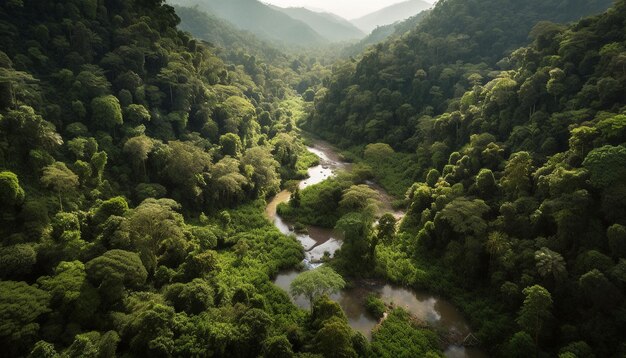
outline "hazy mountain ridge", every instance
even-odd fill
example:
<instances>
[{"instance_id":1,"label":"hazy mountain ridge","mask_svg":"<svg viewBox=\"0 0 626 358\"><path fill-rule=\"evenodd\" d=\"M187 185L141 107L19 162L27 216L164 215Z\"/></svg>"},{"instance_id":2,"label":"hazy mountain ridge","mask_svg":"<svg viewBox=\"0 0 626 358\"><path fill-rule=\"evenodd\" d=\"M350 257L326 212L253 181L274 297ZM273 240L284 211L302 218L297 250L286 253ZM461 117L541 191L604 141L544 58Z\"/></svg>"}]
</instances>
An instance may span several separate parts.
<instances>
[{"instance_id":1,"label":"hazy mountain ridge","mask_svg":"<svg viewBox=\"0 0 626 358\"><path fill-rule=\"evenodd\" d=\"M384 8L364 16L351 20L352 23L365 32L369 33L380 26L389 25L406 19L411 16L419 13L432 7L433 5L422 0L409 0L404 2L398 3Z\"/></svg>"},{"instance_id":2,"label":"hazy mountain ridge","mask_svg":"<svg viewBox=\"0 0 626 358\"><path fill-rule=\"evenodd\" d=\"M192 6L196 5L202 10L216 15L230 22L240 28L252 32L260 38L272 41L281 44L292 45L309 46L318 45L326 42L324 38L304 22L297 20L282 12L255 0L231 0L227 1L217 0L174 0L170 3L185 6Z\"/></svg>"},{"instance_id":3,"label":"hazy mountain ridge","mask_svg":"<svg viewBox=\"0 0 626 358\"><path fill-rule=\"evenodd\" d=\"M392 24L380 26L375 29L366 37L357 43L344 48L342 52L343 56L356 56L362 53L367 47L384 42L390 38L399 36L411 30L417 26L427 17L431 10L425 10L405 20L396 22Z\"/></svg>"},{"instance_id":4,"label":"hazy mountain ridge","mask_svg":"<svg viewBox=\"0 0 626 358\"><path fill-rule=\"evenodd\" d=\"M201 10L197 6L192 8L188 7L176 6L176 13L181 18L180 29L190 33L195 37L201 39L230 52L236 49L244 49L247 53L270 60L275 60L279 57L285 56L277 49L273 48L271 44L258 38L251 32L245 30L241 30L226 20Z\"/></svg>"},{"instance_id":5,"label":"hazy mountain ridge","mask_svg":"<svg viewBox=\"0 0 626 358\"><path fill-rule=\"evenodd\" d=\"M337 15L324 12L319 12L300 7L295 7L283 8L270 5L270 7L287 15L296 20L302 21L325 38L332 42L339 42L364 38L365 33L347 20Z\"/></svg>"}]
</instances>

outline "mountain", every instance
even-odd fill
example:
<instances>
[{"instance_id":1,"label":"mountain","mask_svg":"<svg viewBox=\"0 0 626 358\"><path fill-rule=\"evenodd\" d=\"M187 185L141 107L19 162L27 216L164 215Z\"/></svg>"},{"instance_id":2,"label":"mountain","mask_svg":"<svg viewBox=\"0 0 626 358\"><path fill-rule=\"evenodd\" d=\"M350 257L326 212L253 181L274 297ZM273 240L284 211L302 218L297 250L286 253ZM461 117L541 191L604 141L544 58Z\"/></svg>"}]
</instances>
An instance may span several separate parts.
<instances>
[{"instance_id":1,"label":"mountain","mask_svg":"<svg viewBox=\"0 0 626 358\"><path fill-rule=\"evenodd\" d=\"M304 22L314 30L325 38L332 42L339 42L360 39L366 34L347 20L339 16L329 13L313 11L305 8L283 8L272 6L272 8L282 12L294 19Z\"/></svg>"},{"instance_id":2,"label":"mountain","mask_svg":"<svg viewBox=\"0 0 626 358\"><path fill-rule=\"evenodd\" d=\"M351 20L352 23L365 32L369 33L377 27L380 26L393 24L393 23L404 20L423 11L432 7L431 4L422 0L410 0L389 6L377 11L356 19Z\"/></svg>"},{"instance_id":3,"label":"mountain","mask_svg":"<svg viewBox=\"0 0 626 358\"><path fill-rule=\"evenodd\" d=\"M327 42L324 38L304 22L297 20L278 10L255 0L172 0L171 3L188 7L198 6L199 9L213 14L228 21L240 28L251 32L263 39L282 45L315 46Z\"/></svg>"},{"instance_id":4,"label":"mountain","mask_svg":"<svg viewBox=\"0 0 626 358\"><path fill-rule=\"evenodd\" d=\"M179 28L190 33L195 37L208 42L220 48L227 53L232 53L242 49L247 53L266 60L275 61L285 56L277 49L273 48L271 44L258 38L252 33L238 28L229 22L212 14L202 11L196 6L191 8L180 6L175 6L176 14L180 17L181 21Z\"/></svg>"},{"instance_id":5,"label":"mountain","mask_svg":"<svg viewBox=\"0 0 626 358\"><path fill-rule=\"evenodd\" d=\"M375 29L367 36L357 43L344 47L342 51L343 56L347 57L350 56L357 56L365 51L367 47L380 43L390 38L399 36L415 28L419 23L423 21L430 12L430 10L426 10L405 20L394 23L393 24L380 26Z\"/></svg>"},{"instance_id":6,"label":"mountain","mask_svg":"<svg viewBox=\"0 0 626 358\"><path fill-rule=\"evenodd\" d=\"M408 186L394 192L405 195L407 212L396 240L376 257L380 270L404 285L424 287L430 279L419 270L436 266L435 273L448 272L447 278L429 285L437 291L462 298L462 309L473 323L473 333L493 357L625 357L624 320L626 276L626 0L615 0L614 7L603 13L612 1L566 0L449 0L441 2L415 30L369 49L362 59L335 66L333 77L316 95L315 111L306 129L343 145L360 168L386 187L407 180ZM554 23L580 20L572 25Z\"/></svg>"},{"instance_id":7,"label":"mountain","mask_svg":"<svg viewBox=\"0 0 626 358\"><path fill-rule=\"evenodd\" d=\"M449 0L437 4L430 14L415 28L402 36L392 38L366 52L358 63L338 67L335 84L329 85L327 95L316 105L307 129L316 133L328 133L328 138L347 144L382 141L402 150L413 150L416 118L425 115L439 114L455 103L455 99L473 85L468 76L474 73L489 77L492 69L506 68L507 62L500 60L517 48L528 43L528 34L535 24L541 21L568 22L589 14L601 12L610 6L611 0L601 0L590 2L586 0L548 1L536 0L520 2L511 2L506 6L501 6L502 0ZM397 107L404 106L407 111L399 111Z\"/></svg>"}]
</instances>

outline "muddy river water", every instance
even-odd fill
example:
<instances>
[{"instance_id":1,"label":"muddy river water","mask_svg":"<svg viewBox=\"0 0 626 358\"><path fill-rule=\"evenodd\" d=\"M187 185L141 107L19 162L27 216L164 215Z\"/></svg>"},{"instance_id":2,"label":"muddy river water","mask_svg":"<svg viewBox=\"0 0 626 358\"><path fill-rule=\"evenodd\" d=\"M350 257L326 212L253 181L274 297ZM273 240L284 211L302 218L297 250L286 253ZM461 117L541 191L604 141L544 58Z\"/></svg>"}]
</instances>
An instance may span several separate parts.
<instances>
[{"instance_id":1,"label":"muddy river water","mask_svg":"<svg viewBox=\"0 0 626 358\"><path fill-rule=\"evenodd\" d=\"M364 306L365 297L371 293L377 293L385 303L401 306L418 318L455 336L464 337L471 333L470 328L460 311L447 301L435 296L380 282L355 282L354 288L346 289L330 297L340 304L347 316L351 327L363 333L366 337L371 338L371 331L379 322L367 313ZM319 261L326 251L331 257L342 244L341 235L335 230L308 225L306 234L294 232L292 225L276 214L276 206L289 200L291 194L287 191L282 191L266 206L266 213L280 231L287 235L294 235L302 245L306 254L304 262L305 267L311 269L322 265ZM299 183L300 190L333 177L338 171L351 169L350 163L343 162L331 146L321 141L316 141L307 149L320 158L320 164L308 170L309 178ZM444 355L449 358L483 358L488 356L482 351L474 348L467 348L453 345L446 348ZM373 183L369 183L371 187L379 192L381 203L381 211L394 213L397 218L402 217L403 213L394 211L391 207L391 197L381 188ZM293 270L280 273L275 279L275 284L288 292L291 283L300 272ZM303 297L292 298L296 305L302 308L308 308L308 301Z\"/></svg>"}]
</instances>

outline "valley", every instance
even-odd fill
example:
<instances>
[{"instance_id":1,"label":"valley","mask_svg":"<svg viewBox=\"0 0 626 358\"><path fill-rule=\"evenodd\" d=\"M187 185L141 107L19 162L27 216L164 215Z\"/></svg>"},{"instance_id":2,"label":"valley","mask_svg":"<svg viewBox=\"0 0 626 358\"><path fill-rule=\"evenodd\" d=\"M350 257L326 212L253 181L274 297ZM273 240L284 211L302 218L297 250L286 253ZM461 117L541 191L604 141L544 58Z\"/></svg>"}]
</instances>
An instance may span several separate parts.
<instances>
[{"instance_id":1,"label":"valley","mask_svg":"<svg viewBox=\"0 0 626 358\"><path fill-rule=\"evenodd\" d=\"M340 17L314 1L278 6L255 0L8 0L0 3L0 333L1 357L264 357L268 358L439 357L548 357L571 358L618 357L626 355L626 75L626 2L622 0L501 0L381 1L369 15ZM368 4L354 2L355 12Z\"/></svg>"}]
</instances>

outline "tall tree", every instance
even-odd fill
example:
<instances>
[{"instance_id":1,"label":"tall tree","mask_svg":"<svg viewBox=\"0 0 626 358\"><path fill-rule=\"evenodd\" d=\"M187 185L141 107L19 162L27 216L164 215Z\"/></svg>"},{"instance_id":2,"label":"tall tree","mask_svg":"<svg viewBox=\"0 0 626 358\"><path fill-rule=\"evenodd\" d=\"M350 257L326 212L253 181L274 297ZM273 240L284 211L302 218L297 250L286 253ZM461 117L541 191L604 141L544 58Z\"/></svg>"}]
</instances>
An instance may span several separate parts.
<instances>
[{"instance_id":1,"label":"tall tree","mask_svg":"<svg viewBox=\"0 0 626 358\"><path fill-rule=\"evenodd\" d=\"M518 314L517 321L520 326L529 334L534 337L535 346L537 347L542 328L547 321L552 317L551 310L553 301L550 293L543 287L535 284L534 286L525 288L523 291L525 297L523 305Z\"/></svg>"},{"instance_id":2,"label":"tall tree","mask_svg":"<svg viewBox=\"0 0 626 358\"><path fill-rule=\"evenodd\" d=\"M78 188L79 182L79 177L75 174L62 162L56 162L44 168L43 174L41 180L44 185L51 188L57 192L59 200L60 210L63 211L63 206L62 193L72 193Z\"/></svg>"},{"instance_id":3,"label":"tall tree","mask_svg":"<svg viewBox=\"0 0 626 358\"><path fill-rule=\"evenodd\" d=\"M345 282L342 277L329 267L323 265L322 267L312 270L304 272L297 276L290 285L290 293L294 296L304 295L309 301L312 308L314 302L319 296L333 294L341 289L345 286Z\"/></svg>"}]
</instances>

